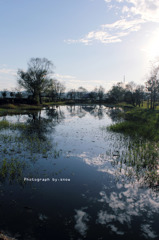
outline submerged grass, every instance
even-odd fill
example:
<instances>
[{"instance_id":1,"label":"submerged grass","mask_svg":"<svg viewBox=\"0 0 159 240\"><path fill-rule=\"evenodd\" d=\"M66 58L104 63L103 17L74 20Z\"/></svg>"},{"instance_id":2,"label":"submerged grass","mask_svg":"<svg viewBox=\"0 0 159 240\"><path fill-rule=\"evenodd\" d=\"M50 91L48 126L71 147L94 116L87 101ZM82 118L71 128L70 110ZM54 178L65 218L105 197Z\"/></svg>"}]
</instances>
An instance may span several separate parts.
<instances>
[{"instance_id":1,"label":"submerged grass","mask_svg":"<svg viewBox=\"0 0 159 240\"><path fill-rule=\"evenodd\" d=\"M134 142L130 141L128 144L127 149L125 149L124 153L123 151L120 157L120 165L124 164L126 166L125 171L126 175L133 176L134 176L134 172L137 179L137 180L150 186L153 187L159 186L159 176L158 171L159 159L158 161L159 155L158 151L159 147L159 143L153 144L148 140L144 141L144 142L140 140Z\"/></svg>"},{"instance_id":2,"label":"submerged grass","mask_svg":"<svg viewBox=\"0 0 159 240\"><path fill-rule=\"evenodd\" d=\"M21 181L22 181L22 172L25 167L25 165L26 165L24 161L21 161L15 158L11 158L11 159L4 158L1 162L0 167L0 179L1 181L5 180L6 176L10 182L16 179L18 182Z\"/></svg>"},{"instance_id":3,"label":"submerged grass","mask_svg":"<svg viewBox=\"0 0 159 240\"><path fill-rule=\"evenodd\" d=\"M124 117L125 121L114 124L108 127L108 130L121 133L125 135L130 136L130 139L127 146L123 152L120 156L120 164L126 166L127 173L126 174L130 175L135 172L135 174L138 180L144 179L144 182L150 186L153 187L159 186L159 112L157 111L148 110L144 109L135 108L125 112Z\"/></svg>"},{"instance_id":4,"label":"submerged grass","mask_svg":"<svg viewBox=\"0 0 159 240\"><path fill-rule=\"evenodd\" d=\"M9 129L14 130L19 129L23 129L27 127L26 124L22 123L18 122L20 123L12 123L6 120L2 120L1 122L0 120L0 130L5 129Z\"/></svg>"}]
</instances>

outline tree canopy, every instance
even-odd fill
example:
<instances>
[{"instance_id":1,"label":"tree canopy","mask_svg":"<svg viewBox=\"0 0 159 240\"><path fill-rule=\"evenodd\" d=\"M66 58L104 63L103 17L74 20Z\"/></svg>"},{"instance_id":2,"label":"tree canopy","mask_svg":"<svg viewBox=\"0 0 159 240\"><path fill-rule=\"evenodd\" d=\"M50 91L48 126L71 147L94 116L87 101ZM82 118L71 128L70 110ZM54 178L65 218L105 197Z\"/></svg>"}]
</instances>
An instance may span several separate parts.
<instances>
[{"instance_id":1,"label":"tree canopy","mask_svg":"<svg viewBox=\"0 0 159 240\"><path fill-rule=\"evenodd\" d=\"M17 75L18 73L18 84L22 87L29 92L31 92L33 95L33 100L37 103L41 102L41 94L49 87L51 78L50 77L49 75L54 72L52 71L53 67L53 63L47 59L45 58L31 58L29 62L28 63L28 67L27 71L26 71L19 69Z\"/></svg>"}]
</instances>

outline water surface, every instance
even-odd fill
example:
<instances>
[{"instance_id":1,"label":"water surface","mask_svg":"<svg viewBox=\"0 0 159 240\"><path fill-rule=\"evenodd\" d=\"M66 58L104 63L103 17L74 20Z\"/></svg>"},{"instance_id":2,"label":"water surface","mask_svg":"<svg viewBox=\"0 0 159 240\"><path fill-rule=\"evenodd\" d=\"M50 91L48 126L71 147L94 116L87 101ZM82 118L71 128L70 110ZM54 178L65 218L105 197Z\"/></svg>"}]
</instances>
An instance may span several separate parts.
<instances>
[{"instance_id":1,"label":"water surface","mask_svg":"<svg viewBox=\"0 0 159 240\"><path fill-rule=\"evenodd\" d=\"M85 105L81 106L61 106L56 108L43 110L40 112L34 112L29 115L13 116L4 117L11 122L25 123L25 127L1 131L0 140L1 161L0 164L1 170L0 181L0 230L9 233L17 239L63 239L67 240L86 239L90 240L113 239L159 239L159 231L158 227L159 215L159 196L157 191L146 186L142 180L135 177L135 175L125 175L129 168L121 162L121 154L124 154L127 142L131 139L123 137L121 134L115 134L107 131L106 126L117 120L114 113L115 109L109 109L104 106L92 105ZM134 170L130 167L132 174Z\"/></svg>"}]
</instances>

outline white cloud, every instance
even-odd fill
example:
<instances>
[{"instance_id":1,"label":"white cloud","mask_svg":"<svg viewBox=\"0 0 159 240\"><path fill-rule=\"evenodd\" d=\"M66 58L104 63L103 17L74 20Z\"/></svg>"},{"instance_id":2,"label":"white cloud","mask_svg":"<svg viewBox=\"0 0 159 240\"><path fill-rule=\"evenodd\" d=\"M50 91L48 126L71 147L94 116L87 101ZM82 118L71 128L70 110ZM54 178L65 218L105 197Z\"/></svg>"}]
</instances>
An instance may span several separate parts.
<instances>
[{"instance_id":1,"label":"white cloud","mask_svg":"<svg viewBox=\"0 0 159 240\"><path fill-rule=\"evenodd\" d=\"M0 90L5 90L3 89L11 90L16 86L17 76L17 70L15 69L7 68L7 66L5 65L1 65L0 68Z\"/></svg>"},{"instance_id":2,"label":"white cloud","mask_svg":"<svg viewBox=\"0 0 159 240\"><path fill-rule=\"evenodd\" d=\"M54 76L58 79L62 79L60 80L67 79L76 79L76 77L71 75L67 75L57 74L52 75Z\"/></svg>"},{"instance_id":3,"label":"white cloud","mask_svg":"<svg viewBox=\"0 0 159 240\"><path fill-rule=\"evenodd\" d=\"M157 0L127 0L125 1L132 4L132 5L129 9L130 12L134 15L139 15L141 18L142 19L146 21L159 22L159 1Z\"/></svg>"},{"instance_id":4,"label":"white cloud","mask_svg":"<svg viewBox=\"0 0 159 240\"><path fill-rule=\"evenodd\" d=\"M129 8L125 5L124 7L123 5L122 12L122 13L126 13L129 12Z\"/></svg>"},{"instance_id":5,"label":"white cloud","mask_svg":"<svg viewBox=\"0 0 159 240\"><path fill-rule=\"evenodd\" d=\"M13 76L15 76L17 74L17 70L13 69L4 68L0 68L0 74L9 74Z\"/></svg>"},{"instance_id":6,"label":"white cloud","mask_svg":"<svg viewBox=\"0 0 159 240\"><path fill-rule=\"evenodd\" d=\"M159 22L159 1L157 0L116 0L116 4L111 5L112 0L104 0L110 10L110 6L115 9L115 13L113 14L116 14L116 9L118 9L118 13L122 12L121 13L120 19L110 24L101 25L98 30L91 31L87 33L84 37L81 38L76 40L74 39L69 39L65 41L68 43L82 43L86 45L92 44L92 43L96 41L104 44L117 43L121 42L124 37L127 36L133 32L136 32L140 30L143 23L152 22Z\"/></svg>"},{"instance_id":7,"label":"white cloud","mask_svg":"<svg viewBox=\"0 0 159 240\"><path fill-rule=\"evenodd\" d=\"M145 21L155 22L159 22L159 1L157 0L116 0L117 5L118 3L118 8L120 8L121 7L122 13L129 13L128 17L132 17L135 18L137 17L144 20ZM109 7L109 3L112 1L107 1L105 0ZM120 3L125 3L124 7L123 4L120 6ZM113 7L115 8L117 7L114 3Z\"/></svg>"},{"instance_id":8,"label":"white cloud","mask_svg":"<svg viewBox=\"0 0 159 240\"><path fill-rule=\"evenodd\" d=\"M116 31L116 30L118 31L119 29L119 33L122 31L126 31L124 32L128 34L133 31L138 31L140 28L140 24L144 22L144 21L139 19L133 20L129 20L129 21L125 19L120 19L122 20L119 20L111 24L108 24L102 25L103 30L104 29L109 29L111 31Z\"/></svg>"},{"instance_id":9,"label":"white cloud","mask_svg":"<svg viewBox=\"0 0 159 240\"><path fill-rule=\"evenodd\" d=\"M122 19L110 24L101 25L100 28L100 30L94 31L89 32L85 37L78 40L68 40L69 43L73 43L78 42L84 43L86 45L90 44L95 41L98 41L105 44L121 42L123 37L127 36L128 35L132 32L135 32L139 30L141 26L141 22L142 24L144 21L140 19L133 20L129 21L125 19Z\"/></svg>"}]
</instances>

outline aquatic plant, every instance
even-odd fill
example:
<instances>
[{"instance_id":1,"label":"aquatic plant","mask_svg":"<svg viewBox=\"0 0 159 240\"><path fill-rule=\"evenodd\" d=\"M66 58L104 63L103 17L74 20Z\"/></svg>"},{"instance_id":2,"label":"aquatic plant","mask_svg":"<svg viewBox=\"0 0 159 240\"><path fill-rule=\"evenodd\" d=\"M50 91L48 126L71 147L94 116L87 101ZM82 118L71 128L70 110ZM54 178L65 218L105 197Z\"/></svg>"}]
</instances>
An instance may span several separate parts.
<instances>
[{"instance_id":1,"label":"aquatic plant","mask_svg":"<svg viewBox=\"0 0 159 240\"><path fill-rule=\"evenodd\" d=\"M129 138L129 140L125 141L124 137L123 139L123 146L117 147L118 146L115 147L115 153L118 152L118 155L113 153L114 151L112 151L112 159L113 157L112 165L115 166L119 165L118 171L123 173L122 174L130 180L136 181L136 180L140 182L141 184L145 184L152 187L156 187L159 186L159 175L158 171L159 163L159 144L157 143L152 143L151 141L138 139L139 138L133 139Z\"/></svg>"},{"instance_id":2,"label":"aquatic plant","mask_svg":"<svg viewBox=\"0 0 159 240\"><path fill-rule=\"evenodd\" d=\"M3 181L4 181L7 177L9 181L15 180L20 181L22 181L23 177L22 179L22 172L24 168L26 165L26 163L24 161L16 159L17 158L10 158L12 159L6 158L5 158L1 161L0 166L0 180Z\"/></svg>"}]
</instances>

